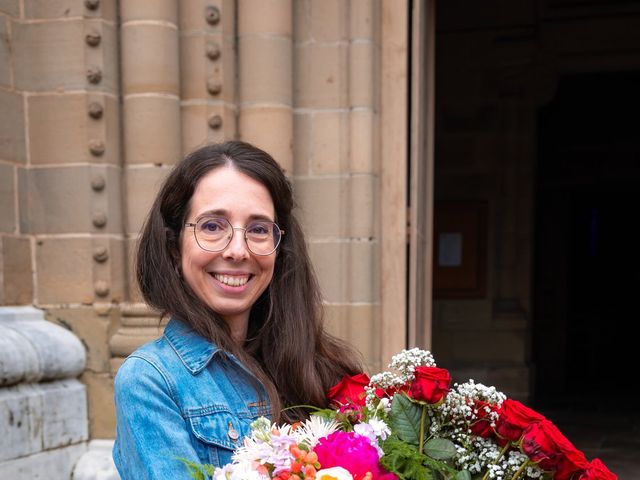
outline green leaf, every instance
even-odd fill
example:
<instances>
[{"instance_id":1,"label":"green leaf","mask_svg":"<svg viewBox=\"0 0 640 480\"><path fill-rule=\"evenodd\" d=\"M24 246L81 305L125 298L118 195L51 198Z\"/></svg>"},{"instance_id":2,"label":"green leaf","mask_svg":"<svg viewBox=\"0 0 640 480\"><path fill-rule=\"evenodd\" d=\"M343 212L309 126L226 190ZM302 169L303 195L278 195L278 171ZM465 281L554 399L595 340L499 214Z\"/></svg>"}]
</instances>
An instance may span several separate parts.
<instances>
[{"instance_id":1,"label":"green leaf","mask_svg":"<svg viewBox=\"0 0 640 480\"><path fill-rule=\"evenodd\" d=\"M212 476L214 472L216 467L211 464L201 464L193 462L184 458L178 458L178 460L182 462L188 470L191 478L194 480L207 480L208 477Z\"/></svg>"},{"instance_id":2,"label":"green leaf","mask_svg":"<svg viewBox=\"0 0 640 480\"><path fill-rule=\"evenodd\" d=\"M420 422L421 420L422 406L413 402L407 397L401 394L396 394L393 399L390 415L391 425L391 430L395 432L400 439L415 445L419 444Z\"/></svg>"},{"instance_id":3,"label":"green leaf","mask_svg":"<svg viewBox=\"0 0 640 480\"><path fill-rule=\"evenodd\" d=\"M395 435L390 437L381 444L384 454L380 460L381 465L388 471L396 474L400 480L434 480L433 476L430 470L424 466L425 455L419 453L417 449L399 439Z\"/></svg>"},{"instance_id":4,"label":"green leaf","mask_svg":"<svg viewBox=\"0 0 640 480\"><path fill-rule=\"evenodd\" d=\"M454 478L454 480L472 480L472 478L470 472L466 470L461 470L463 471L459 471Z\"/></svg>"},{"instance_id":5,"label":"green leaf","mask_svg":"<svg viewBox=\"0 0 640 480\"><path fill-rule=\"evenodd\" d=\"M455 446L450 440L439 438L434 438L426 442L425 447L425 453L429 456L435 459L440 460L447 460L452 458L456 455L456 451Z\"/></svg>"}]
</instances>

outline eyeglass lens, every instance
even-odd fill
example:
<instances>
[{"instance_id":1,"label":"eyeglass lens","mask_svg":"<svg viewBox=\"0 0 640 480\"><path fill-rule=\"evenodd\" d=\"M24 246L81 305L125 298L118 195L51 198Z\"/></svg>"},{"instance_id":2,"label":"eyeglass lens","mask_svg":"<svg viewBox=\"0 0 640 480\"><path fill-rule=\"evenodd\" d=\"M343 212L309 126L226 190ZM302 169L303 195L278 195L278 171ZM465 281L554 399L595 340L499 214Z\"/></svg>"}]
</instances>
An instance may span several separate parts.
<instances>
[{"instance_id":1,"label":"eyeglass lens","mask_svg":"<svg viewBox=\"0 0 640 480\"><path fill-rule=\"evenodd\" d=\"M196 240L202 249L213 251L220 251L225 249L230 243L235 230L226 218L204 217L198 220L195 229ZM278 246L281 239L281 232L279 228L275 223L267 221L254 221L247 225L246 228L236 228L243 231L247 246L252 253L259 255L267 255L273 252Z\"/></svg>"}]
</instances>

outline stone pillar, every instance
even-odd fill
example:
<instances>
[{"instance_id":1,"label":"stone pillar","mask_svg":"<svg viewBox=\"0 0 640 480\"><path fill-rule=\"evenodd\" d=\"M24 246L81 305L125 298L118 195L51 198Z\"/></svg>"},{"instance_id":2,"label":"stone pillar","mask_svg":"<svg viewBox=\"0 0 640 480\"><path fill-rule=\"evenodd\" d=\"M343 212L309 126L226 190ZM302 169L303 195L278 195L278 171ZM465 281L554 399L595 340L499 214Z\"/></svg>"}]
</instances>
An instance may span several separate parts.
<instances>
[{"instance_id":1,"label":"stone pillar","mask_svg":"<svg viewBox=\"0 0 640 480\"><path fill-rule=\"evenodd\" d=\"M126 206L125 231L127 242L128 289L125 302L120 307L120 324L108 341L111 357L108 368L114 375L125 357L142 344L159 336L159 316L148 309L143 303L133 275L134 269L133 263L137 238L150 207L161 184L169 171L182 155L182 143L180 109L179 43L178 18L179 1L175 0L163 0L159 2L149 2L141 0L120 2L122 59L122 87L124 110L124 123L123 127L125 170L125 198ZM153 322L149 322L149 315L153 316ZM155 322L156 329L150 325Z\"/></svg>"},{"instance_id":2,"label":"stone pillar","mask_svg":"<svg viewBox=\"0 0 640 480\"><path fill-rule=\"evenodd\" d=\"M25 478L46 478L54 480L69 480L75 463L86 450L88 437L87 406L86 387L75 379L85 368L85 350L77 337L67 330L44 320L43 311L28 307L0 307L0 432L0 478L12 479Z\"/></svg>"},{"instance_id":3,"label":"stone pillar","mask_svg":"<svg viewBox=\"0 0 640 480\"><path fill-rule=\"evenodd\" d=\"M239 108L239 137L268 151L289 174L293 171L293 98L292 83L293 78L292 61L293 54L292 35L292 0L239 0L238 8Z\"/></svg>"},{"instance_id":4,"label":"stone pillar","mask_svg":"<svg viewBox=\"0 0 640 480\"><path fill-rule=\"evenodd\" d=\"M0 126L0 134L12 137L11 141L0 141L0 166L8 175L1 175L2 191L9 198L6 222L3 211L2 230L9 233L2 241L2 249L7 255L1 268L4 278L4 304L35 304L45 309L50 320L69 329L81 338L87 351L87 367L81 379L87 386L91 434L97 437L108 434L99 426L109 423L111 376L109 371L108 332L117 318L101 314L124 299L124 274L122 225L119 105L118 50L115 0L97 1L61 0L54 2L2 2L0 24L7 42L2 42L0 61L10 60L0 76L3 118L6 104L12 123ZM3 196L1 208L6 209Z\"/></svg>"},{"instance_id":5,"label":"stone pillar","mask_svg":"<svg viewBox=\"0 0 640 480\"><path fill-rule=\"evenodd\" d=\"M337 1L307 0L294 3L294 178L303 226L308 237L310 252L319 277L325 301L328 326L333 333L346 339L360 350L370 370L378 370L381 365L380 294L377 220L379 213L377 192L378 186L379 161L375 128L377 121L377 67L379 24L379 5L373 1Z\"/></svg>"},{"instance_id":6,"label":"stone pillar","mask_svg":"<svg viewBox=\"0 0 640 480\"><path fill-rule=\"evenodd\" d=\"M236 137L237 125L236 90L235 86L236 66L236 3L231 0L187 0L179 2L180 32L180 61L182 138L184 154L207 142L219 142Z\"/></svg>"}]
</instances>

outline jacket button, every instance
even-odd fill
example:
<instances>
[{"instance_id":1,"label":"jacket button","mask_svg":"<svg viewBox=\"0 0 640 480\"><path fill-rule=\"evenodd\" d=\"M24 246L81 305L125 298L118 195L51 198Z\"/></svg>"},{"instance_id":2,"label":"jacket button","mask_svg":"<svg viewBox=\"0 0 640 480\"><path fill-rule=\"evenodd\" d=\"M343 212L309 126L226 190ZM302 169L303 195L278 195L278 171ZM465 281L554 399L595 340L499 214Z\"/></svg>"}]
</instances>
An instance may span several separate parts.
<instances>
[{"instance_id":1,"label":"jacket button","mask_svg":"<svg viewBox=\"0 0 640 480\"><path fill-rule=\"evenodd\" d=\"M231 440L235 442L236 441L237 441L239 437L239 433L234 429L232 422L229 422L228 425L228 435Z\"/></svg>"}]
</instances>

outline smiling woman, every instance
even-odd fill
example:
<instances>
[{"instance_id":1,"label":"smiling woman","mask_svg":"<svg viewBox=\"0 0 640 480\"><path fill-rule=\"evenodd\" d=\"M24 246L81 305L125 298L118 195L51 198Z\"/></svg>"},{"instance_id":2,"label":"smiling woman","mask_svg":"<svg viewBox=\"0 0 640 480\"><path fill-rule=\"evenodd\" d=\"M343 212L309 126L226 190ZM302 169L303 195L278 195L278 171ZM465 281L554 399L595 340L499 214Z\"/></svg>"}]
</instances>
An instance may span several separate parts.
<instances>
[{"instance_id":1,"label":"smiling woman","mask_svg":"<svg viewBox=\"0 0 640 480\"><path fill-rule=\"evenodd\" d=\"M276 421L293 421L306 416L301 410L283 408L298 405L327 406L326 391L343 377L362 371L355 353L323 330L321 298L299 224L291 211L294 205L290 183L277 163L266 152L239 141L201 147L179 163L168 177L155 200L141 234L137 260L137 279L145 301L171 318L161 338L138 349L123 364L115 379L117 434L113 457L123 480L142 478L154 479L186 476L187 470L177 458L219 466L230 462L232 453L250 431L249 423L264 414Z\"/></svg>"}]
</instances>

